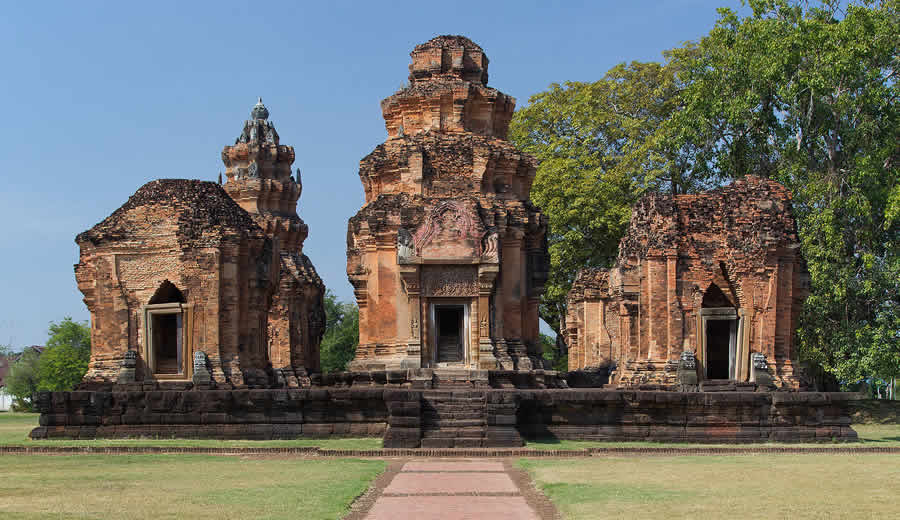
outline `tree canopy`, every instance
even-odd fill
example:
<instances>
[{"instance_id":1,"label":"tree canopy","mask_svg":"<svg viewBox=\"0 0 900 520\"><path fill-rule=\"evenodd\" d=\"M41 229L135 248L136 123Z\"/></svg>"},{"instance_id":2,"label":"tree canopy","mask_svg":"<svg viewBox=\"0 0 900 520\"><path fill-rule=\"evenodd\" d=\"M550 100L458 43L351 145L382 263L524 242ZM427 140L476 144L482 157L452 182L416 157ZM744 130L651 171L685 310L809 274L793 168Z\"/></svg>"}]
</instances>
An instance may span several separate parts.
<instances>
[{"instance_id":1,"label":"tree canopy","mask_svg":"<svg viewBox=\"0 0 900 520\"><path fill-rule=\"evenodd\" d=\"M565 296L579 268L608 266L615 259L618 244L630 217L630 207L644 191L673 179L661 154L645 146L657 127L670 115L676 102L676 89L673 69L656 63L633 62L615 67L595 83L568 82L563 85L553 84L548 91L533 96L527 106L516 112L510 128L510 139L521 149L535 156L541 161L530 196L549 218L548 240L551 258L550 274L540 316L557 332L565 304Z\"/></svg>"},{"instance_id":2,"label":"tree canopy","mask_svg":"<svg viewBox=\"0 0 900 520\"><path fill-rule=\"evenodd\" d=\"M27 348L11 367L8 377L8 390L15 399L15 406L20 409L30 410L32 394L37 391L68 391L73 389L82 379L87 370L90 357L90 326L85 322L76 322L67 316L60 322L52 322L49 326L47 343L42 353L35 348Z\"/></svg>"},{"instance_id":3,"label":"tree canopy","mask_svg":"<svg viewBox=\"0 0 900 520\"><path fill-rule=\"evenodd\" d=\"M324 300L326 315L326 331L321 342L320 351L320 364L323 372L345 371L348 363L353 359L359 340L359 313L358 308L354 303L340 302L331 291L327 289Z\"/></svg>"},{"instance_id":4,"label":"tree canopy","mask_svg":"<svg viewBox=\"0 0 900 520\"><path fill-rule=\"evenodd\" d=\"M616 66L596 83L565 83L535 96L515 117L510 132L515 143L542 160L531 196L550 218L551 277L541 314L547 322L564 315L564 298L579 267L608 266L627 224L631 204L647 190L683 193L711 187L751 173L776 179L792 190L803 252L811 275L811 297L806 301L798 335L802 356L817 362L846 383L876 374L886 378L900 374L900 153L900 122L897 109L900 32L900 0L852 2L824 1L750 0L751 13L743 17L728 9L718 9L719 20L702 40L664 53L665 63L633 63Z\"/></svg>"}]
</instances>

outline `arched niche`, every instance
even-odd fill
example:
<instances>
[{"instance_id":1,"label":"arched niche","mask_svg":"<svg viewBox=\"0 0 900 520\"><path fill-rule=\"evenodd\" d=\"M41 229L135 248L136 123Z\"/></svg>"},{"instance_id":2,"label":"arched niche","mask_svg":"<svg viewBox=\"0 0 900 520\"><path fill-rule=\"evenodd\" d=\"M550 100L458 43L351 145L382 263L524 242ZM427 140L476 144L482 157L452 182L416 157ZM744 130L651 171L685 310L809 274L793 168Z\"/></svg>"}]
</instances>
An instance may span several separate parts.
<instances>
[{"instance_id":1,"label":"arched niche","mask_svg":"<svg viewBox=\"0 0 900 520\"><path fill-rule=\"evenodd\" d=\"M184 294L177 286L168 280L164 280L143 308L144 324L143 356L153 378L164 380L182 380L190 378L190 355L187 348L186 305Z\"/></svg>"},{"instance_id":2,"label":"arched niche","mask_svg":"<svg viewBox=\"0 0 900 520\"><path fill-rule=\"evenodd\" d=\"M185 303L186 301L183 294L173 283L168 280L164 280L149 301L148 305L171 303Z\"/></svg>"}]
</instances>

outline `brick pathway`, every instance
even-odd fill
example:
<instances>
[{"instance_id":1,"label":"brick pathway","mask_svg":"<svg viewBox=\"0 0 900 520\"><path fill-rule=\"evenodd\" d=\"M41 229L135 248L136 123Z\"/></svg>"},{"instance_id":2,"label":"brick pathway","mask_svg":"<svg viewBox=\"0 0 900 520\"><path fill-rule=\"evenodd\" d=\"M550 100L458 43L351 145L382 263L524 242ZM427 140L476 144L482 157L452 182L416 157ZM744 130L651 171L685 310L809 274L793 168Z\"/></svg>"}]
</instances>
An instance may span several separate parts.
<instances>
[{"instance_id":1,"label":"brick pathway","mask_svg":"<svg viewBox=\"0 0 900 520\"><path fill-rule=\"evenodd\" d=\"M393 473L365 516L365 520L399 520L405 518L436 520L490 519L495 520L543 520L556 518L556 513L549 501L532 487L525 474L502 461L469 460L465 461L427 460L404 461Z\"/></svg>"}]
</instances>

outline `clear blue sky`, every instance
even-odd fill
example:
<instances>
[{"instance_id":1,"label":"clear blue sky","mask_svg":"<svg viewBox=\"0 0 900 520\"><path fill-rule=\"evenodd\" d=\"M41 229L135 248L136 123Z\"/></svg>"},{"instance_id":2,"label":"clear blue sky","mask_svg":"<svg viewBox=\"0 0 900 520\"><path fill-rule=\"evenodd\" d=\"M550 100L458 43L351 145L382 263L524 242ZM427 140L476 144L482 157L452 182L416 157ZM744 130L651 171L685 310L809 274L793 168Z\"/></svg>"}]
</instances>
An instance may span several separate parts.
<instances>
[{"instance_id":1,"label":"clear blue sky","mask_svg":"<svg viewBox=\"0 0 900 520\"><path fill-rule=\"evenodd\" d=\"M258 96L263 98L284 144L294 145L304 187L298 210L311 230L304 249L328 287L345 301L353 297L345 272L346 221L362 204L363 191L357 175L358 161L387 137L378 103L405 83L411 48L439 34L464 34L483 47L490 60L490 85L517 98L519 106L553 82L596 80L618 62L659 60L661 51L704 36L714 24L717 6L739 7L738 0L602 1L575 3L504 1L463 2L447 2L121 2L6 2L0 24L3 69L0 92L5 118L0 130L0 218L4 224L0 242L0 343L12 343L16 348L45 342L48 323L69 316L82 321L90 318L74 280L73 266L79 259L74 237L109 215L143 184L157 178L217 179L222 147L233 143Z\"/></svg>"}]
</instances>

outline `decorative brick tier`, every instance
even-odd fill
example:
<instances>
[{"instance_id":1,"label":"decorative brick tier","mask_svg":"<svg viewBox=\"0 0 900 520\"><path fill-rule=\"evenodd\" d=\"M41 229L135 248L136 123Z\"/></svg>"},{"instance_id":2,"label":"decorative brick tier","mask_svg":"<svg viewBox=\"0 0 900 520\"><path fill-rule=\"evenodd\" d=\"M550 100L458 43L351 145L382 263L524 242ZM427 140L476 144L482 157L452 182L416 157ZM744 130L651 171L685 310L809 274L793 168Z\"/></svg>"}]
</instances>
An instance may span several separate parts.
<instances>
[{"instance_id":1,"label":"decorative brick tier","mask_svg":"<svg viewBox=\"0 0 900 520\"><path fill-rule=\"evenodd\" d=\"M36 404L41 413L40 426L32 431L31 438L110 438L135 436L236 439L266 439L346 436L359 437L384 436L384 448L498 448L523 446L522 437L581 440L699 442L821 442L857 440L856 432L850 427L849 412L857 394L801 392L678 392L554 389L533 390L511 389L423 390L387 388L383 387L253 390L116 391L38 392Z\"/></svg>"},{"instance_id":2,"label":"decorative brick tier","mask_svg":"<svg viewBox=\"0 0 900 520\"><path fill-rule=\"evenodd\" d=\"M314 385L328 387L340 387L380 385L396 388L403 388L421 390L435 389L508 388L536 389L559 388L567 388L566 381L560 372L539 369L525 372L508 370L431 369L427 368L413 369L357 371L313 375L311 379Z\"/></svg>"}]
</instances>

